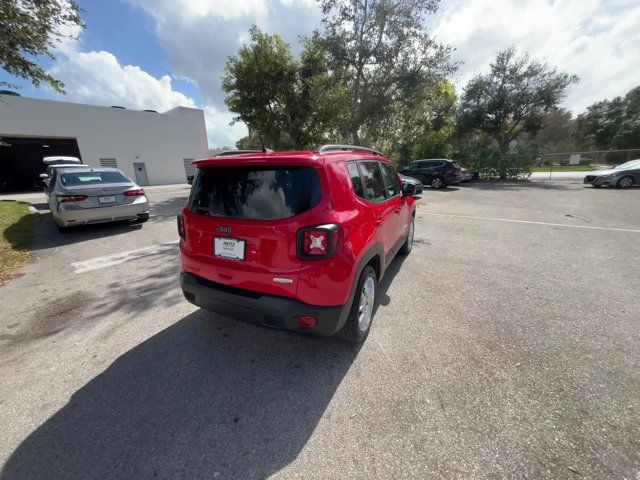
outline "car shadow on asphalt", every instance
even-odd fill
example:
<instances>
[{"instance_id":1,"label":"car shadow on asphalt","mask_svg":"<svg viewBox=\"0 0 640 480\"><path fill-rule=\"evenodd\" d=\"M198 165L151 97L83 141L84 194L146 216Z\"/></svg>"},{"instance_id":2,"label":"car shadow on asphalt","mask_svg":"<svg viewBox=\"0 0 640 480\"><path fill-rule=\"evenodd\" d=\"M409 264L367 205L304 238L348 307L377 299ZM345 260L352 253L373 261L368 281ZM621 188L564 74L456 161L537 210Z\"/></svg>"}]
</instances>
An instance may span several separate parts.
<instances>
[{"instance_id":1,"label":"car shadow on asphalt","mask_svg":"<svg viewBox=\"0 0 640 480\"><path fill-rule=\"evenodd\" d=\"M279 471L298 457L313 433L360 349L335 338L319 339L243 323L199 309L120 356L104 371L72 395L68 403L27 437L12 454L0 473L0 480L40 479L135 478L223 478L262 479ZM179 294L174 262L169 262L156 278L160 286L153 287L145 282L133 287L132 296L119 303L109 305L118 284L108 285L104 303L98 303L94 309L102 315L122 312L124 322L143 305L152 308L175 306ZM388 267L379 289L382 305L391 301L386 293L408 256L398 254ZM157 295L165 296L163 303L140 304L140 299L149 296L157 300Z\"/></svg>"},{"instance_id":2,"label":"car shadow on asphalt","mask_svg":"<svg viewBox=\"0 0 640 480\"><path fill-rule=\"evenodd\" d=\"M297 458L309 439L357 354L351 346L333 339L315 339L238 323L199 309L125 353L100 374L75 393L66 405L30 435L12 454L0 474L1 480L62 478L69 479L107 478L217 478L264 478L278 471Z\"/></svg>"},{"instance_id":3,"label":"car shadow on asphalt","mask_svg":"<svg viewBox=\"0 0 640 480\"><path fill-rule=\"evenodd\" d=\"M151 204L150 219L151 222L161 222L169 220L175 220L176 216L181 212L183 207L188 199L188 195L185 195L158 202L154 202Z\"/></svg>"},{"instance_id":4,"label":"car shadow on asphalt","mask_svg":"<svg viewBox=\"0 0 640 480\"><path fill-rule=\"evenodd\" d=\"M129 222L103 223L75 227L67 232L63 233L58 232L54 222L50 213L42 214L40 225L36 231L36 238L34 248L37 251L106 237L129 233L133 230L137 230L143 227L141 224L133 224Z\"/></svg>"}]
</instances>

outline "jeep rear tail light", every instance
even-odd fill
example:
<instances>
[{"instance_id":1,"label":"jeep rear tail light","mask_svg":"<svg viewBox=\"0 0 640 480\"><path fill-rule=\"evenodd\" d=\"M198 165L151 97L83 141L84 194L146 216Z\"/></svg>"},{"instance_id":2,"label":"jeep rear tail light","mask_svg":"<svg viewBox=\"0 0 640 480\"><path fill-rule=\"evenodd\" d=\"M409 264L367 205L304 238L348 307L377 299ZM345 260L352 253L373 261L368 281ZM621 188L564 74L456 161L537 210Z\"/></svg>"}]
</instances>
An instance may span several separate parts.
<instances>
[{"instance_id":1,"label":"jeep rear tail light","mask_svg":"<svg viewBox=\"0 0 640 480\"><path fill-rule=\"evenodd\" d=\"M135 190L131 190L124 192L124 195L128 197L144 196L145 194L144 190L142 189L133 189Z\"/></svg>"},{"instance_id":2,"label":"jeep rear tail light","mask_svg":"<svg viewBox=\"0 0 640 480\"><path fill-rule=\"evenodd\" d=\"M72 202L78 202L83 201L88 197L85 195L67 195L63 196L58 196L59 202L59 203Z\"/></svg>"},{"instance_id":3,"label":"jeep rear tail light","mask_svg":"<svg viewBox=\"0 0 640 480\"><path fill-rule=\"evenodd\" d=\"M452 174L456 173L456 168L454 167L450 167L447 171L447 173Z\"/></svg>"},{"instance_id":4,"label":"jeep rear tail light","mask_svg":"<svg viewBox=\"0 0 640 480\"><path fill-rule=\"evenodd\" d=\"M298 257L302 259L318 259L331 257L335 252L337 246L339 229L338 224L327 224L300 229L297 236L297 249Z\"/></svg>"},{"instance_id":5,"label":"jeep rear tail light","mask_svg":"<svg viewBox=\"0 0 640 480\"><path fill-rule=\"evenodd\" d=\"M177 225L178 233L181 239L184 240L186 239L184 221L183 215L178 213L177 218Z\"/></svg>"}]
</instances>

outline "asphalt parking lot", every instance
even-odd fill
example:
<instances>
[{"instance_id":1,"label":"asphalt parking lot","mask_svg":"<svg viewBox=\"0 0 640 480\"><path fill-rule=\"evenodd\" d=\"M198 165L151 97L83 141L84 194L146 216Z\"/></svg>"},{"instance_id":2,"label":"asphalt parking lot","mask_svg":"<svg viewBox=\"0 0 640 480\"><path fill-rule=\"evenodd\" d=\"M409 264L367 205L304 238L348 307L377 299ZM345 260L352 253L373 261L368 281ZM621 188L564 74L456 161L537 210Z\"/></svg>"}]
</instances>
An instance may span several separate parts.
<instances>
[{"instance_id":1,"label":"asphalt parking lot","mask_svg":"<svg viewBox=\"0 0 640 480\"><path fill-rule=\"evenodd\" d=\"M313 339L235 322L195 308L183 299L178 285L175 216L188 194L186 185L149 189L153 216L143 227L100 226L60 236L47 218L43 221L33 261L19 278L0 289L0 419L0 479L177 478L603 478L640 479L640 190L591 189L574 180L521 184L477 184L436 191L427 189L419 208L414 249L410 256L396 258L381 285L381 300L368 341L358 350L333 339ZM38 209L45 199L33 198Z\"/></svg>"}]
</instances>

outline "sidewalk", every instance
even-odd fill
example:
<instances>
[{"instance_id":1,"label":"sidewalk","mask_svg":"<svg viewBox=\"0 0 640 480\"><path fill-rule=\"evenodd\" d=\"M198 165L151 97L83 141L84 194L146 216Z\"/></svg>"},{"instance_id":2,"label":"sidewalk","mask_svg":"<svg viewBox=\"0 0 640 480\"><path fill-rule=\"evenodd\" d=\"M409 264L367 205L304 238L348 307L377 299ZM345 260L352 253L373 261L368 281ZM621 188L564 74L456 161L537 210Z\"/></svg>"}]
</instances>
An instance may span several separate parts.
<instances>
[{"instance_id":1,"label":"sidewalk","mask_svg":"<svg viewBox=\"0 0 640 480\"><path fill-rule=\"evenodd\" d=\"M560 171L556 172L551 172L551 174L548 172L532 172L530 179L533 180L575 180L577 179L582 180L588 174L593 173L590 171L572 171L568 172L564 171Z\"/></svg>"}]
</instances>

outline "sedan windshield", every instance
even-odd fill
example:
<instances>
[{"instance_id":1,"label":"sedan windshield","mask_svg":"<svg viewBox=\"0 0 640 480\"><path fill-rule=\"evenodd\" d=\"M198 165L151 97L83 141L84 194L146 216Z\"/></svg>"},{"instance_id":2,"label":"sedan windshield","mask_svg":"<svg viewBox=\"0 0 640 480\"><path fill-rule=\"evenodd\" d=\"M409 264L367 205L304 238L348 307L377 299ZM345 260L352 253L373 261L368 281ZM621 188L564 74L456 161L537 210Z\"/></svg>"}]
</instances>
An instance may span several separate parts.
<instances>
[{"instance_id":1,"label":"sedan windshield","mask_svg":"<svg viewBox=\"0 0 640 480\"><path fill-rule=\"evenodd\" d=\"M635 168L640 168L640 159L638 160L633 160L617 166L616 165L615 169L619 169L621 170Z\"/></svg>"},{"instance_id":2,"label":"sedan windshield","mask_svg":"<svg viewBox=\"0 0 640 480\"><path fill-rule=\"evenodd\" d=\"M124 183L130 183L131 181L121 173L116 171L88 171L84 172L70 172L61 174L60 181L61 185L66 187L73 186L77 186L101 184Z\"/></svg>"}]
</instances>

